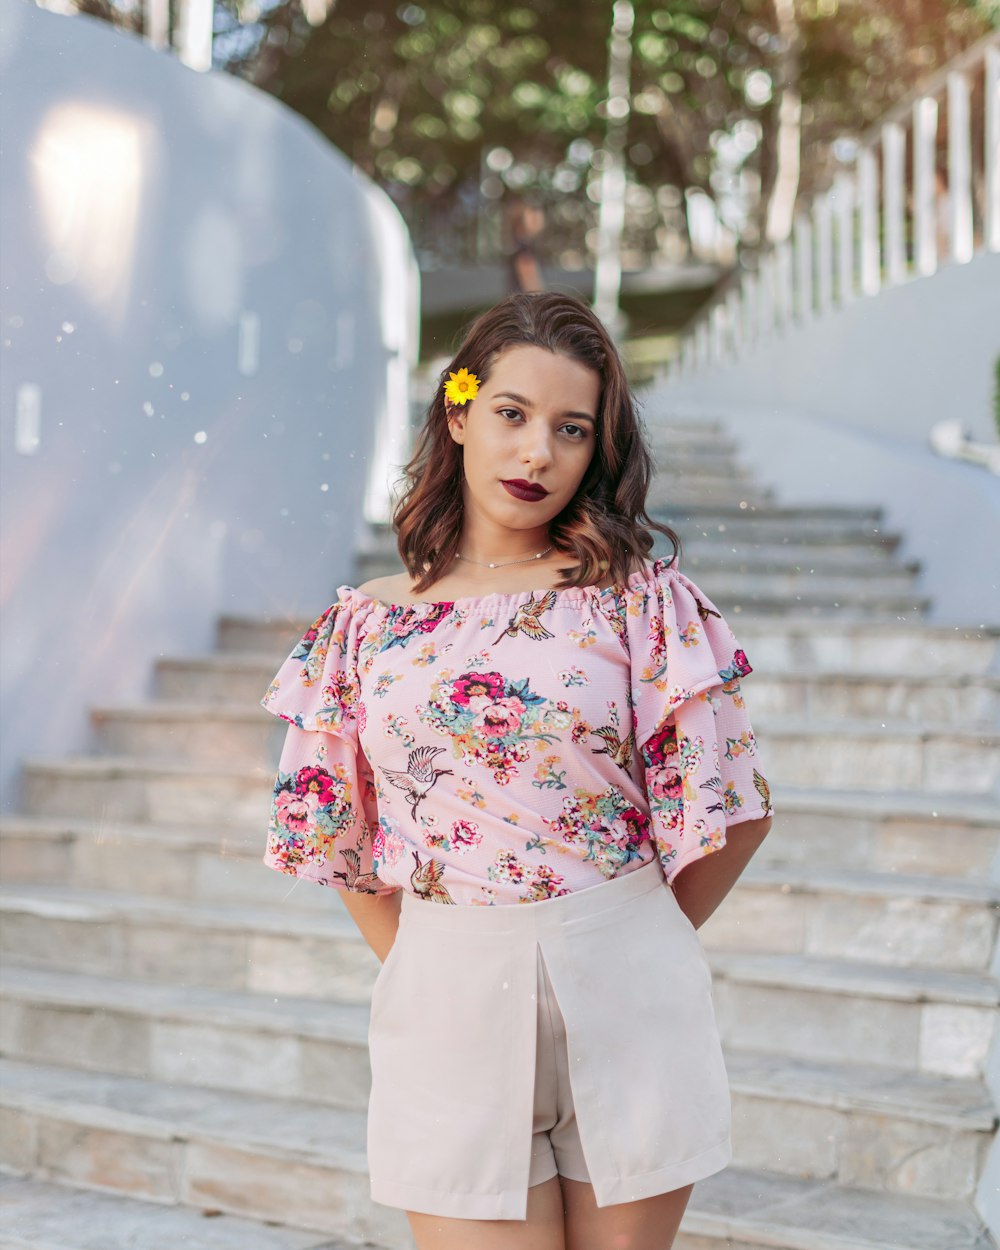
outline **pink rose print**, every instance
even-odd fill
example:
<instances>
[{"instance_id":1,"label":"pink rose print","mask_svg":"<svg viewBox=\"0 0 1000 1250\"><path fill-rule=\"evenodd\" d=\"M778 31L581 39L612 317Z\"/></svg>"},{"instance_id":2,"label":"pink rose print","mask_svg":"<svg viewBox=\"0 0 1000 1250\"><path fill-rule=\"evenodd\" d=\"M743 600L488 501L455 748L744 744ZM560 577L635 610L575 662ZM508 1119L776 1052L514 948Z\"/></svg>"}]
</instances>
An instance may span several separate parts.
<instances>
[{"instance_id":1,"label":"pink rose print","mask_svg":"<svg viewBox=\"0 0 1000 1250\"><path fill-rule=\"evenodd\" d=\"M650 798L655 801L680 800L683 794L682 778L675 767L652 767L647 770L646 779L647 788Z\"/></svg>"},{"instance_id":2,"label":"pink rose print","mask_svg":"<svg viewBox=\"0 0 1000 1250\"><path fill-rule=\"evenodd\" d=\"M481 710L477 715L473 723L476 729L488 738L501 738L516 732L519 728L526 709L522 701L514 697L508 697L497 700Z\"/></svg>"},{"instance_id":3,"label":"pink rose print","mask_svg":"<svg viewBox=\"0 0 1000 1250\"><path fill-rule=\"evenodd\" d=\"M319 805L315 793L300 793L284 790L277 793L274 800L277 818L286 829L293 833L304 835L309 831L314 820Z\"/></svg>"},{"instance_id":4,"label":"pink rose print","mask_svg":"<svg viewBox=\"0 0 1000 1250\"><path fill-rule=\"evenodd\" d=\"M381 862L384 857L385 851L385 832L380 824L373 833L371 842L373 858L377 861Z\"/></svg>"},{"instance_id":5,"label":"pink rose print","mask_svg":"<svg viewBox=\"0 0 1000 1250\"><path fill-rule=\"evenodd\" d=\"M329 773L324 769L313 766L307 766L298 770L294 782L295 793L300 796L312 796L313 806L324 805L333 801L334 797L333 780Z\"/></svg>"},{"instance_id":6,"label":"pink rose print","mask_svg":"<svg viewBox=\"0 0 1000 1250\"><path fill-rule=\"evenodd\" d=\"M468 706L472 700L486 699L493 701L502 696L504 687L503 677L499 672L492 671L483 673L465 673L452 683L452 702L461 706Z\"/></svg>"},{"instance_id":7,"label":"pink rose print","mask_svg":"<svg viewBox=\"0 0 1000 1250\"><path fill-rule=\"evenodd\" d=\"M677 736L676 725L673 721L668 719L648 738L642 749L643 758L647 766L662 766L668 759L675 758L677 754Z\"/></svg>"}]
</instances>

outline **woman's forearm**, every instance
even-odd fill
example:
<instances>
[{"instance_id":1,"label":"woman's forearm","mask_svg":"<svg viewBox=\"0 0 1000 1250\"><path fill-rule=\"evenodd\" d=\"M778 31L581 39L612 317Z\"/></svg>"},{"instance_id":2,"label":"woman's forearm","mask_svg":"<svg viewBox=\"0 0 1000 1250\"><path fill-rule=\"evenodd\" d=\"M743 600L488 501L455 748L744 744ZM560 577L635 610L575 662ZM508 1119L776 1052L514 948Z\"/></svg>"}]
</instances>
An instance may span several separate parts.
<instances>
[{"instance_id":1,"label":"woman's forearm","mask_svg":"<svg viewBox=\"0 0 1000 1250\"><path fill-rule=\"evenodd\" d=\"M402 894L401 889L392 893L375 895L343 890L341 892L345 906L355 922L363 937L380 961L384 962L395 940L398 928Z\"/></svg>"},{"instance_id":2,"label":"woman's forearm","mask_svg":"<svg viewBox=\"0 0 1000 1250\"><path fill-rule=\"evenodd\" d=\"M672 888L682 909L696 929L707 920L734 886L771 827L772 816L734 823L727 831L726 845L688 864L676 877Z\"/></svg>"}]
</instances>

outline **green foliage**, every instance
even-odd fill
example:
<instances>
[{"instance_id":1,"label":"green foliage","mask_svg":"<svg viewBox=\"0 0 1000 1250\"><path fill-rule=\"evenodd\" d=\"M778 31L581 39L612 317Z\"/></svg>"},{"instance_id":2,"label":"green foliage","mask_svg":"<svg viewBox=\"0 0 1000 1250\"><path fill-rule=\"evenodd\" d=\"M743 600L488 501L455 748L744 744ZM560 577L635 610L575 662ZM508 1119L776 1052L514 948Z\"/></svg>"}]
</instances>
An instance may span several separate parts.
<instances>
[{"instance_id":1,"label":"green foliage","mask_svg":"<svg viewBox=\"0 0 1000 1250\"><path fill-rule=\"evenodd\" d=\"M997 429L998 438L1000 438L1000 355L998 355L995 362L994 369L994 418Z\"/></svg>"},{"instance_id":2,"label":"green foliage","mask_svg":"<svg viewBox=\"0 0 1000 1250\"><path fill-rule=\"evenodd\" d=\"M478 198L484 153L497 146L510 150L519 188L538 191L559 209L546 222L546 238L592 227L596 201L588 159L569 159L574 140L598 149L605 135L610 3L569 4L567 0L532 0L531 5L489 0L329 0L327 17L311 26L303 10L316 13L320 0L215 0L215 64L247 78L302 115L395 198L409 221L463 210ZM748 161L761 183L764 207L775 178L779 107L785 83L802 93L799 193L807 196L830 178L833 140L865 128L938 67L1000 22L1000 0L907 0L906 5L878 5L869 0L794 0L783 27L774 0L633 0L635 16L626 153L633 187L628 219L633 241L652 245L664 215L655 198L664 186L718 195L717 141L741 122L760 123L761 142ZM73 0L98 12L123 0Z\"/></svg>"}]
</instances>

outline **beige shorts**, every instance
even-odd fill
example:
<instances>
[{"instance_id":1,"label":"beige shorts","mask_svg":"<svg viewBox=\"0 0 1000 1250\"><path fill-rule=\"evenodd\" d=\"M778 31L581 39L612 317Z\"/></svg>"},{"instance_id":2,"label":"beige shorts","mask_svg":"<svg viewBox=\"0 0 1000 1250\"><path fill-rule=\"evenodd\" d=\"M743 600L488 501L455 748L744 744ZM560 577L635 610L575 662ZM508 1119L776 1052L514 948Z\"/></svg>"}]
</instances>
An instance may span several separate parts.
<instances>
[{"instance_id":1,"label":"beige shorts","mask_svg":"<svg viewBox=\"0 0 1000 1250\"><path fill-rule=\"evenodd\" d=\"M444 905L403 894L398 935L373 987L369 1033L372 1082L368 1111L367 1150L371 1198L377 1203L418 1212L473 1219L526 1219L527 1189L557 1174L592 1183L598 1207L665 1193L720 1171L732 1160L730 1092L714 1011L711 972L699 938L654 861L587 890L536 902L498 906Z\"/></svg>"}]
</instances>

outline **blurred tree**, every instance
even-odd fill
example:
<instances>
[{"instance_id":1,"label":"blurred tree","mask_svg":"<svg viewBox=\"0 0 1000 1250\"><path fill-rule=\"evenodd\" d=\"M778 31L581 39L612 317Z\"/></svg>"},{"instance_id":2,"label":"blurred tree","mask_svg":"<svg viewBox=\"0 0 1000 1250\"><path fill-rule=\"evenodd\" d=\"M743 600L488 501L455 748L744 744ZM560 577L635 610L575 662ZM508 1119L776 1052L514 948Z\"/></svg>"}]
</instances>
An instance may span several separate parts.
<instances>
[{"instance_id":1,"label":"blurred tree","mask_svg":"<svg viewBox=\"0 0 1000 1250\"><path fill-rule=\"evenodd\" d=\"M475 215L482 198L498 202L508 193L532 192L546 205L546 231L540 247L550 255L571 249L584 261L594 222L604 111L609 4L568 5L565 0L534 0L530 6L490 0L216 0L215 64L272 93L312 123L395 199L420 243L468 260L483 246ZM797 197L825 185L838 162L833 144L862 131L947 60L1000 23L1000 0L670 0L636 0L629 125L626 248L647 257L661 250L666 233L686 231L685 197L698 190L715 201L719 216L744 248L787 234ZM111 0L80 0L95 7Z\"/></svg>"}]
</instances>

